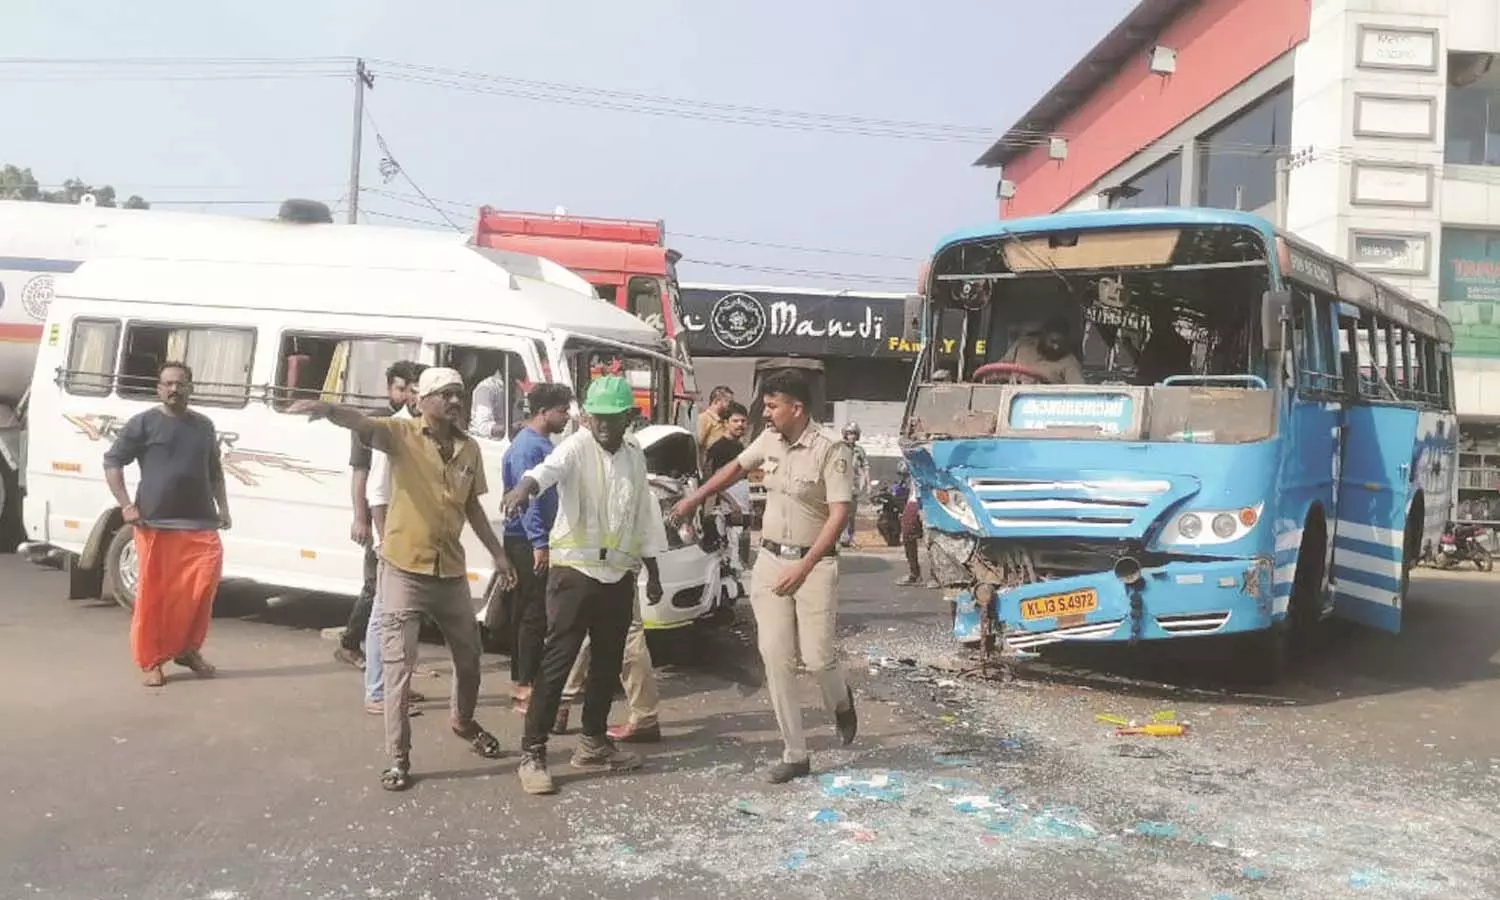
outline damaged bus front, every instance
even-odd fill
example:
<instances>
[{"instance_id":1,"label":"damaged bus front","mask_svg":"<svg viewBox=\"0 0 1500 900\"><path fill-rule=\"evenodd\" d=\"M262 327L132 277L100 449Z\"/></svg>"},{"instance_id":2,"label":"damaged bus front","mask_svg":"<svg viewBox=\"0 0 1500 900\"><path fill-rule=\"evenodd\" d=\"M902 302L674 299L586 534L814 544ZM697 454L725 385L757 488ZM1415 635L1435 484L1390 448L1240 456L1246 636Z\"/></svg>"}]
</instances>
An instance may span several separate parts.
<instances>
[{"instance_id":1,"label":"damaged bus front","mask_svg":"<svg viewBox=\"0 0 1500 900\"><path fill-rule=\"evenodd\" d=\"M1284 656L1294 581L1304 596L1299 614L1316 619L1334 611L1327 578L1348 410L1337 343L1343 313L1332 279L1329 296L1294 292L1280 273L1293 265L1314 263L1258 217L1225 211L1177 209L1070 213L1000 224L946 240L928 267L920 325L923 348L908 405L903 449L918 483L933 569L955 604L955 637L1023 650L1062 641L1122 642L1213 635L1242 635L1261 677L1276 677ZM1328 371L1327 379L1299 395L1293 365ZM1292 341L1319 348L1293 357Z\"/></svg>"}]
</instances>

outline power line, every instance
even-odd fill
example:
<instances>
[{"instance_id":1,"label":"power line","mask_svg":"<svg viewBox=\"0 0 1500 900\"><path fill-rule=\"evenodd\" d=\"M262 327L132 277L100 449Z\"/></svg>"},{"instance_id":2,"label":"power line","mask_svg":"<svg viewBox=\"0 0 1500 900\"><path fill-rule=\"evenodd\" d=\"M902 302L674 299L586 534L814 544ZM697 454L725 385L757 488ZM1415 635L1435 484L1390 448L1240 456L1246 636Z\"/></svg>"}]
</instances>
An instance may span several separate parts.
<instances>
[{"instance_id":1,"label":"power line","mask_svg":"<svg viewBox=\"0 0 1500 900\"><path fill-rule=\"evenodd\" d=\"M452 228L459 231L465 230L454 222L450 216L430 198L412 178L405 168L397 162L386 140L367 105L363 111L375 135L377 144L384 155L380 165L382 175L388 181L397 175L404 179L417 194Z\"/></svg>"},{"instance_id":2,"label":"power line","mask_svg":"<svg viewBox=\"0 0 1500 900\"><path fill-rule=\"evenodd\" d=\"M675 242L676 238L827 255L880 259L901 262L920 263L922 258L895 254L868 251L839 249L697 233L672 230L668 232L669 239ZM416 207L428 208L433 204L441 204L475 212L486 204L475 201L459 201L425 197L420 201L398 192L366 187L363 191L399 203Z\"/></svg>"}]
</instances>

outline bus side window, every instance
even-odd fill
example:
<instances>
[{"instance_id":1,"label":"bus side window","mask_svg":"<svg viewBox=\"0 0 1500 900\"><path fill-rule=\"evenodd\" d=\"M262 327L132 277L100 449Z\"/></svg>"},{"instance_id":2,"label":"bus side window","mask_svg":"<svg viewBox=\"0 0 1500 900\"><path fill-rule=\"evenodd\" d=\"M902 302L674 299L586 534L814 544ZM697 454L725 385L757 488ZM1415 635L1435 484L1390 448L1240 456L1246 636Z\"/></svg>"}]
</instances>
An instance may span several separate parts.
<instances>
[{"instance_id":1,"label":"bus side window","mask_svg":"<svg viewBox=\"0 0 1500 900\"><path fill-rule=\"evenodd\" d=\"M65 369L62 374L64 388L68 393L84 396L107 396L111 392L121 336L121 323L116 320L90 319L76 319L73 324Z\"/></svg>"},{"instance_id":2,"label":"bus side window","mask_svg":"<svg viewBox=\"0 0 1500 900\"><path fill-rule=\"evenodd\" d=\"M206 325L185 325L131 322L125 329L124 351L119 362L118 391L121 397L146 398L155 397L160 366L168 361L184 363L191 371L194 385L193 400L196 405L238 408L248 404L256 331L252 328Z\"/></svg>"},{"instance_id":3,"label":"bus side window","mask_svg":"<svg viewBox=\"0 0 1500 900\"><path fill-rule=\"evenodd\" d=\"M1316 392L1338 391L1342 389L1341 367L1334 341L1333 303L1327 297L1298 290L1295 295L1293 309L1294 346L1298 349L1298 386Z\"/></svg>"}]
</instances>

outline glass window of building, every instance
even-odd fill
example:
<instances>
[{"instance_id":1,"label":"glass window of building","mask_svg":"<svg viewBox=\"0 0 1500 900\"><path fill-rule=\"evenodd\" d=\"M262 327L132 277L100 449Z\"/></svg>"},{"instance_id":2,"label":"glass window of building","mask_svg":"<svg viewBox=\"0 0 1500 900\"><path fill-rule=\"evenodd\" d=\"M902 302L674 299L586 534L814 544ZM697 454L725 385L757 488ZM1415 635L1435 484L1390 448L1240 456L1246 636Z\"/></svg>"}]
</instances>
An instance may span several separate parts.
<instances>
[{"instance_id":1,"label":"glass window of building","mask_svg":"<svg viewBox=\"0 0 1500 900\"><path fill-rule=\"evenodd\" d=\"M1449 85L1447 97L1445 139L1445 161L1451 164L1500 166L1500 62L1495 54L1473 53L1451 53L1449 57Z\"/></svg>"},{"instance_id":2,"label":"glass window of building","mask_svg":"<svg viewBox=\"0 0 1500 900\"><path fill-rule=\"evenodd\" d=\"M1287 82L1201 137L1197 146L1198 174L1198 202L1201 206L1259 212L1275 202L1276 159L1289 153L1292 101L1291 83Z\"/></svg>"},{"instance_id":3,"label":"glass window of building","mask_svg":"<svg viewBox=\"0 0 1500 900\"><path fill-rule=\"evenodd\" d=\"M1109 208L1132 208L1174 206L1180 205L1180 191L1182 163L1180 153L1174 152L1140 173L1133 178L1106 192Z\"/></svg>"}]
</instances>

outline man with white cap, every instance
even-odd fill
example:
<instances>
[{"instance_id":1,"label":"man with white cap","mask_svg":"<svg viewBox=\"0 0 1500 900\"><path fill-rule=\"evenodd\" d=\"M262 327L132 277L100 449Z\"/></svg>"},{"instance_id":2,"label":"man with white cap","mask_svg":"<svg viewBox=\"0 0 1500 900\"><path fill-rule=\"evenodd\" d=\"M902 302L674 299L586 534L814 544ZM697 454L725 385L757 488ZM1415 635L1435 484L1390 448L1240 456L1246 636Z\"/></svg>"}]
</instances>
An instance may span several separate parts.
<instances>
[{"instance_id":1,"label":"man with white cap","mask_svg":"<svg viewBox=\"0 0 1500 900\"><path fill-rule=\"evenodd\" d=\"M460 427L464 408L462 376L451 368L435 367L424 370L417 385L419 417L410 419L372 418L353 408L311 400L296 401L289 409L352 430L371 447L387 454L390 464L390 495L381 550L381 648L384 672L386 738L393 765L381 774L382 787L396 792L410 787L410 727L406 701L417 660L420 621L424 612L436 622L450 651L454 668L450 727L483 758L498 758L502 752L497 740L474 720L480 681L481 643L474 615L461 536L467 522L490 553L502 587L509 590L516 576L478 499L487 491L481 449Z\"/></svg>"}]
</instances>

